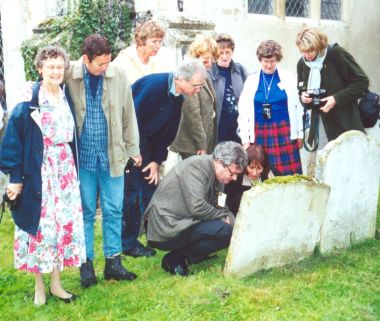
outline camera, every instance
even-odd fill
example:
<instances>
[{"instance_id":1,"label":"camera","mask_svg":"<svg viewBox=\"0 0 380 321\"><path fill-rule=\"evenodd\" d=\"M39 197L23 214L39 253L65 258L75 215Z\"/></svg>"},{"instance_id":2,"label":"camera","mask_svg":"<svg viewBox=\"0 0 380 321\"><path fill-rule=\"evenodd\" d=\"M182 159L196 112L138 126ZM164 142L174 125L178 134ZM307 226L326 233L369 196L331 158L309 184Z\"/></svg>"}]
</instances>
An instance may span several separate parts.
<instances>
[{"instance_id":1,"label":"camera","mask_svg":"<svg viewBox=\"0 0 380 321\"><path fill-rule=\"evenodd\" d=\"M271 104L267 103L263 103L265 104L262 104L263 112L263 118L266 120L270 120L272 115L272 108Z\"/></svg>"},{"instance_id":2,"label":"camera","mask_svg":"<svg viewBox=\"0 0 380 321\"><path fill-rule=\"evenodd\" d=\"M125 169L126 171L130 171L128 170L132 169L136 162L133 158L129 157L127 161L127 163Z\"/></svg>"},{"instance_id":3,"label":"camera","mask_svg":"<svg viewBox=\"0 0 380 321\"><path fill-rule=\"evenodd\" d=\"M318 89L311 89L307 90L307 93L312 100L311 107L317 109L321 108L327 102L322 102L321 99L325 97L326 90L324 89L316 88Z\"/></svg>"}]
</instances>

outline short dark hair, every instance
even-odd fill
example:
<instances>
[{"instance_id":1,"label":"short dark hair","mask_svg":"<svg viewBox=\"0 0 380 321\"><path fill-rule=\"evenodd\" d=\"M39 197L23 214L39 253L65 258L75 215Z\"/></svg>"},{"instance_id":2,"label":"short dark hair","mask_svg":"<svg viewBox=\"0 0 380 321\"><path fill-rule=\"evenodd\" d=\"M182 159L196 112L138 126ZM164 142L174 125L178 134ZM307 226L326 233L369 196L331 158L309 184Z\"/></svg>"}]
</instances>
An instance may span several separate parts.
<instances>
[{"instance_id":1,"label":"short dark hair","mask_svg":"<svg viewBox=\"0 0 380 321\"><path fill-rule=\"evenodd\" d=\"M253 144L251 144L246 150L246 151L248 155L248 166L252 163L256 165L259 165L263 167L262 177L267 177L269 173L270 169L269 166L268 159L261 145Z\"/></svg>"},{"instance_id":2,"label":"short dark hair","mask_svg":"<svg viewBox=\"0 0 380 321\"><path fill-rule=\"evenodd\" d=\"M98 35L91 35L86 38L85 39L83 43L82 54L87 56L90 62L96 57L99 56L111 54L111 48L108 41L105 37Z\"/></svg>"},{"instance_id":3,"label":"short dark hair","mask_svg":"<svg viewBox=\"0 0 380 321\"><path fill-rule=\"evenodd\" d=\"M235 43L232 37L229 35L225 33L220 33L222 34L217 35L216 39L215 39L218 44L220 47L222 49L226 47L231 49L233 52L235 48Z\"/></svg>"}]
</instances>

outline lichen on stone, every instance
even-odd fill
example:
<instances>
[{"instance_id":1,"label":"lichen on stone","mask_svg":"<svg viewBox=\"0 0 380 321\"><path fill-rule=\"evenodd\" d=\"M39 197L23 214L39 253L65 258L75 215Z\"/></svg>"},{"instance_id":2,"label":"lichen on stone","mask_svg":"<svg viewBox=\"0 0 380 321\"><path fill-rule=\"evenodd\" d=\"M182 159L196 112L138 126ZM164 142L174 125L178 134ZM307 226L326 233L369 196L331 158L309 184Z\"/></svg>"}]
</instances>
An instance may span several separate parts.
<instances>
[{"instance_id":1,"label":"lichen on stone","mask_svg":"<svg viewBox=\"0 0 380 321\"><path fill-rule=\"evenodd\" d=\"M293 175L283 176L276 176L268 179L263 182L263 184L281 184L292 183L302 181L313 181L313 178L309 176L297 174Z\"/></svg>"}]
</instances>

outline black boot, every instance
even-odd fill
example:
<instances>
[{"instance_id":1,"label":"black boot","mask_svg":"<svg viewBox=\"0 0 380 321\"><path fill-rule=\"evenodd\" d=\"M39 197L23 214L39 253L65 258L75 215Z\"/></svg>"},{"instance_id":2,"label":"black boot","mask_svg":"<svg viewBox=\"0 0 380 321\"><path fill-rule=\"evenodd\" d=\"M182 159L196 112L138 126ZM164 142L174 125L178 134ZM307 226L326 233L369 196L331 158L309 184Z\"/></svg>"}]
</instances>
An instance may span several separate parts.
<instances>
[{"instance_id":1,"label":"black boot","mask_svg":"<svg viewBox=\"0 0 380 321\"><path fill-rule=\"evenodd\" d=\"M97 284L97 280L96 278L92 260L88 259L87 258L87 262L82 264L80 268L80 282L83 287L87 288Z\"/></svg>"},{"instance_id":2,"label":"black boot","mask_svg":"<svg viewBox=\"0 0 380 321\"><path fill-rule=\"evenodd\" d=\"M136 279L137 275L132 272L129 272L122 266L121 261L121 256L120 254L118 255L110 258L106 258L106 262L104 272L104 278L107 280L113 279L116 280L127 280L131 281L135 279Z\"/></svg>"},{"instance_id":3,"label":"black boot","mask_svg":"<svg viewBox=\"0 0 380 321\"><path fill-rule=\"evenodd\" d=\"M184 256L173 251L171 251L164 256L161 263L161 267L167 272L168 272L173 275L178 275L183 277L187 277L189 274L188 265L189 265L188 261Z\"/></svg>"}]
</instances>

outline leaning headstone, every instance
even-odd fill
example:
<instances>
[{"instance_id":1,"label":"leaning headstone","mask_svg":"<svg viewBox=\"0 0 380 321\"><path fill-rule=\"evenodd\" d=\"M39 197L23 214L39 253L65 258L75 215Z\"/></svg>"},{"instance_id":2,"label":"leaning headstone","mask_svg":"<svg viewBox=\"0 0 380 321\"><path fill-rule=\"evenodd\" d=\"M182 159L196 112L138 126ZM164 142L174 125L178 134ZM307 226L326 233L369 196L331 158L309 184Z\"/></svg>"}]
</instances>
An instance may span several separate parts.
<instances>
[{"instance_id":1,"label":"leaning headstone","mask_svg":"<svg viewBox=\"0 0 380 321\"><path fill-rule=\"evenodd\" d=\"M312 254L319 239L319 233L323 220L330 188L324 184L303 176L288 176L286 177L278 177L268 180L268 184L261 184L244 193L236 220L230 245L227 256L224 272L225 276L232 276L243 277L260 270L296 262Z\"/></svg>"},{"instance_id":2,"label":"leaning headstone","mask_svg":"<svg viewBox=\"0 0 380 321\"><path fill-rule=\"evenodd\" d=\"M373 138L358 131L350 131L343 134L333 141L329 142L317 157L316 177L331 187L331 191L321 232L321 252L325 253L335 249L345 248L356 242L375 237L377 204L379 189L380 167L380 147Z\"/></svg>"}]
</instances>

